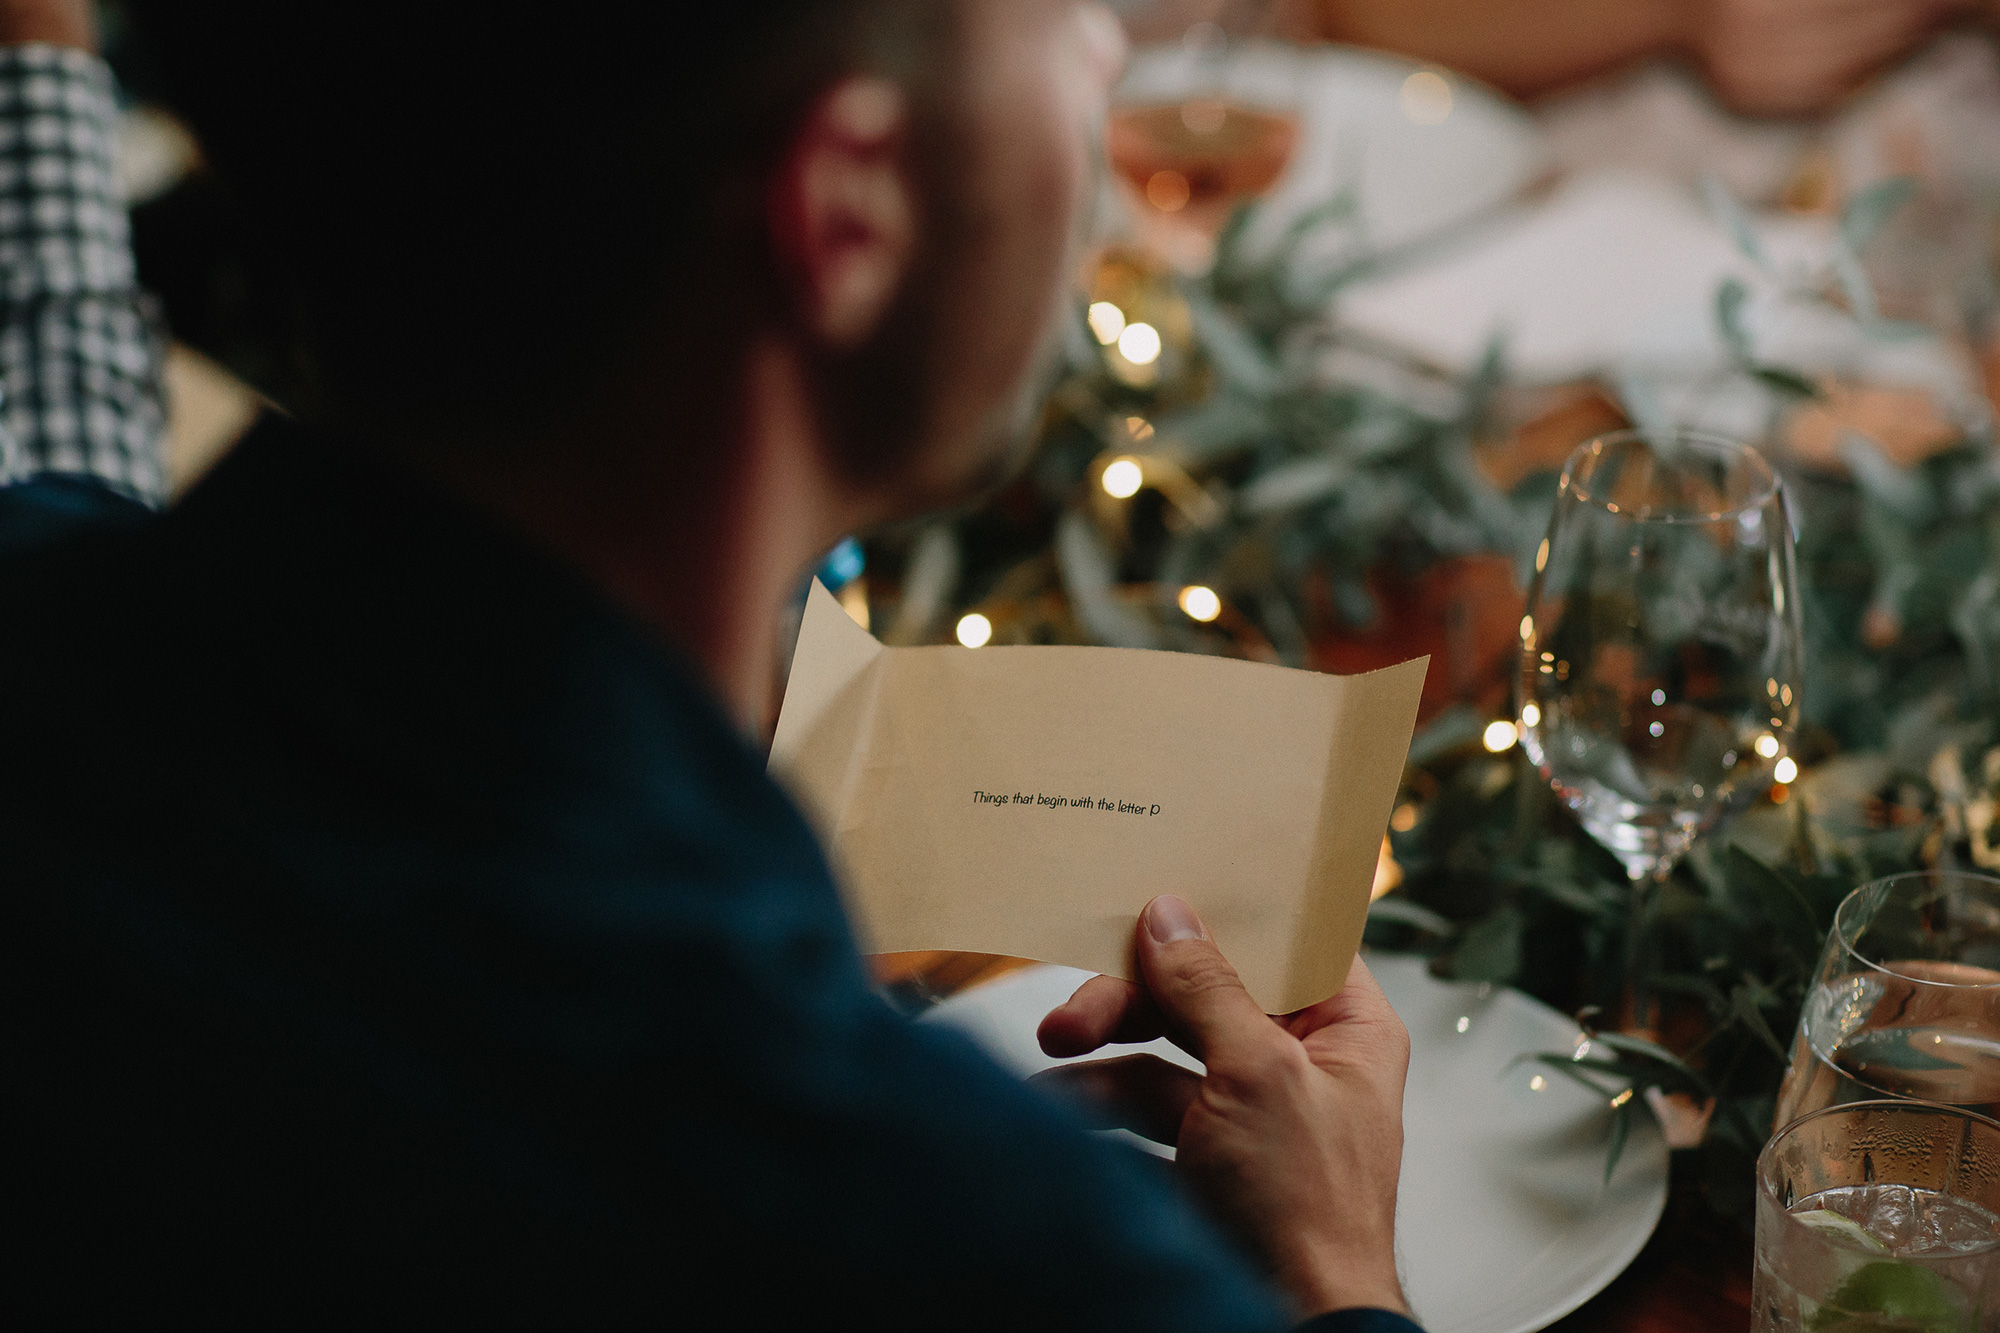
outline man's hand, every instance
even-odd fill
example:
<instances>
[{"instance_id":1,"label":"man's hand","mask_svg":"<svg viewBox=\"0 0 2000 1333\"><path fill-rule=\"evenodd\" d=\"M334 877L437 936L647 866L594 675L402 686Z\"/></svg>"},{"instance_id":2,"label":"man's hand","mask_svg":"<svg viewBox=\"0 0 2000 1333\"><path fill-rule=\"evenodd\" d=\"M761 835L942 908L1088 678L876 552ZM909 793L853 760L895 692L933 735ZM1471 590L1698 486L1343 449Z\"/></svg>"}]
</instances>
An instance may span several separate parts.
<instances>
[{"instance_id":1,"label":"man's hand","mask_svg":"<svg viewBox=\"0 0 2000 1333\"><path fill-rule=\"evenodd\" d=\"M0 45L43 43L73 47L87 51L95 51L95 37L90 0L0 0Z\"/></svg>"},{"instance_id":2,"label":"man's hand","mask_svg":"<svg viewBox=\"0 0 2000 1333\"><path fill-rule=\"evenodd\" d=\"M1310 1009L1276 1019L1263 1014L1188 904L1170 895L1149 903L1136 936L1144 989L1112 978L1095 977L1043 1020L1038 1038L1048 1055L1074 1057L1105 1045L1168 1035L1207 1064L1206 1078L1147 1055L1061 1067L1039 1077L1075 1089L1104 1107L1116 1123L1178 1148L1178 1165L1212 1213L1258 1251L1307 1314L1363 1305L1407 1312L1395 1268L1393 1226L1402 1148L1402 1096L1409 1055L1408 1035L1363 962L1357 960L1342 992Z\"/></svg>"}]
</instances>

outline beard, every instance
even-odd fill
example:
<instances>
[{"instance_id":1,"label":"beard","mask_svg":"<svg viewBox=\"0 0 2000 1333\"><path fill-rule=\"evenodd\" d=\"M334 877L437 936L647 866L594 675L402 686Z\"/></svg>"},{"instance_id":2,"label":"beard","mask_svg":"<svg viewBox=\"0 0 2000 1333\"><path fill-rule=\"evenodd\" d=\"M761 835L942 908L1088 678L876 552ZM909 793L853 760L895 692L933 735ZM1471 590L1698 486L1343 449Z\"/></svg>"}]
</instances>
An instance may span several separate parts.
<instances>
[{"instance_id":1,"label":"beard","mask_svg":"<svg viewBox=\"0 0 2000 1333\"><path fill-rule=\"evenodd\" d=\"M1042 405L1060 373L1064 303L1059 302L1035 339L1024 368L996 405L968 411L965 386L953 383L942 353L966 316L963 308L947 313L945 295L953 285L936 269L925 267L908 280L875 334L854 350L822 359L816 374L833 461L842 481L854 490L878 497L891 517L901 517L971 502L1011 480L1032 457Z\"/></svg>"},{"instance_id":2,"label":"beard","mask_svg":"<svg viewBox=\"0 0 2000 1333\"><path fill-rule=\"evenodd\" d=\"M960 379L967 371L952 355L969 322L982 316L964 303L965 279L982 246L981 228L948 202L874 334L856 348L821 357L813 370L833 463L845 485L876 499L885 518L907 518L927 511L970 504L1013 479L1032 458L1043 408L1064 368L1065 320L1073 317L1060 276L1073 271L1082 236L1070 238L1056 272L1025 275L1013 290L1035 289L1064 294L1050 301L1012 383L983 408L967 402L970 397L993 398L992 384L970 387Z\"/></svg>"}]
</instances>

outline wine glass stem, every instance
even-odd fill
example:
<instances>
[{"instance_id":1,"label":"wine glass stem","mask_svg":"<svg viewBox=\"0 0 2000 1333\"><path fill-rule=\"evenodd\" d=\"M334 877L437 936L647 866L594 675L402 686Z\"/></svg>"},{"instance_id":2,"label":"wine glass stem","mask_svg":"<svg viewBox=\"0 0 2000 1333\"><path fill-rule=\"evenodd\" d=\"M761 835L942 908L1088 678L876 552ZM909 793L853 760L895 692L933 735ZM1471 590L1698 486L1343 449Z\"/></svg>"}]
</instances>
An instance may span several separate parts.
<instances>
[{"instance_id":1,"label":"wine glass stem","mask_svg":"<svg viewBox=\"0 0 2000 1333\"><path fill-rule=\"evenodd\" d=\"M1657 1015L1649 981L1654 960L1652 956L1652 921L1661 887L1671 871L1671 862L1663 860L1655 864L1627 866L1631 889L1628 902L1625 969L1626 1028L1635 1033L1648 1033L1657 1027Z\"/></svg>"}]
</instances>

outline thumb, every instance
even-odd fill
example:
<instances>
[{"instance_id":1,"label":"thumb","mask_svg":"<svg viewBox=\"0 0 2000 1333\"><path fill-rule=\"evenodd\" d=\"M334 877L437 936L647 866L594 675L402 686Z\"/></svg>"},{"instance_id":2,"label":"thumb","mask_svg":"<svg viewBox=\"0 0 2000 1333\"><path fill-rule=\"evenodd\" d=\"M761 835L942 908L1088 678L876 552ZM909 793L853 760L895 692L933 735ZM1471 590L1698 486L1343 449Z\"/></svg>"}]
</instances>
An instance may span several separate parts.
<instances>
[{"instance_id":1,"label":"thumb","mask_svg":"<svg viewBox=\"0 0 2000 1333\"><path fill-rule=\"evenodd\" d=\"M1184 1036L1191 1053L1208 1062L1216 1053L1242 1049L1244 1043L1269 1039L1277 1030L1244 987L1235 969L1220 952L1192 907L1177 896L1165 895L1153 899L1142 912L1136 951L1147 989L1171 1026Z\"/></svg>"}]
</instances>

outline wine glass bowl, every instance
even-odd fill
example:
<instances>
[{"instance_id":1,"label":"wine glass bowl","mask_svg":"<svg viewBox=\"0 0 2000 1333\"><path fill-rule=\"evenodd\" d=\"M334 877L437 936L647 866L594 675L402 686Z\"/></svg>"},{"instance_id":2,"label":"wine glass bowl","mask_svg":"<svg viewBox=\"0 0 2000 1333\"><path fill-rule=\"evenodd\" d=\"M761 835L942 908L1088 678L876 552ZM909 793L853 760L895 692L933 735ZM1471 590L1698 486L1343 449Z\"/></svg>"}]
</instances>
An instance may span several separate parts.
<instances>
[{"instance_id":1,"label":"wine glass bowl","mask_svg":"<svg viewBox=\"0 0 2000 1333\"><path fill-rule=\"evenodd\" d=\"M1243 104L1216 90L1181 101L1120 106L1113 114L1108 130L1108 150L1114 167L1148 208L1163 214L1179 214L1206 231L1218 230L1236 205L1262 194L1275 183L1292 157L1298 133L1296 118L1283 111Z\"/></svg>"},{"instance_id":2,"label":"wine glass bowl","mask_svg":"<svg viewBox=\"0 0 2000 1333\"><path fill-rule=\"evenodd\" d=\"M1123 184L1130 215L1141 238L1188 271L1200 270L1211 256L1215 239L1237 207L1267 193L1280 179L1296 153L1300 138L1297 53L1279 44L1256 39L1254 26L1225 28L1207 20L1188 28L1179 41L1136 49L1115 99L1106 130L1106 151L1113 170Z\"/></svg>"},{"instance_id":3,"label":"wine glass bowl","mask_svg":"<svg viewBox=\"0 0 2000 1333\"><path fill-rule=\"evenodd\" d=\"M1938 869L1903 873L1860 886L1838 908L1813 983L1806 996L1788 1070L1780 1089L1774 1121L1778 1126L1825 1107L1881 1097L1908 1098L1958 1106L1989 1117L2000 1117L2000 879L1970 872Z\"/></svg>"},{"instance_id":4,"label":"wine glass bowl","mask_svg":"<svg viewBox=\"0 0 2000 1333\"><path fill-rule=\"evenodd\" d=\"M1547 536L1538 549L1521 636L1517 704L1523 750L1592 837L1618 857L1634 881L1664 877L1698 836L1765 789L1786 763L1800 705L1802 648L1791 532L1782 483L1754 448L1702 433L1623 431L1586 442L1567 461Z\"/></svg>"}]
</instances>

